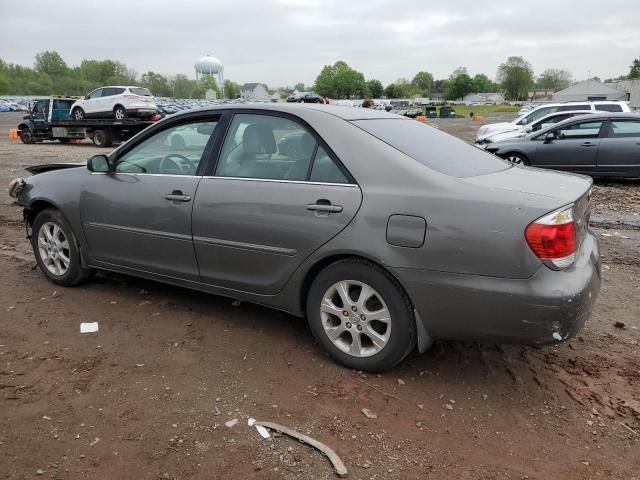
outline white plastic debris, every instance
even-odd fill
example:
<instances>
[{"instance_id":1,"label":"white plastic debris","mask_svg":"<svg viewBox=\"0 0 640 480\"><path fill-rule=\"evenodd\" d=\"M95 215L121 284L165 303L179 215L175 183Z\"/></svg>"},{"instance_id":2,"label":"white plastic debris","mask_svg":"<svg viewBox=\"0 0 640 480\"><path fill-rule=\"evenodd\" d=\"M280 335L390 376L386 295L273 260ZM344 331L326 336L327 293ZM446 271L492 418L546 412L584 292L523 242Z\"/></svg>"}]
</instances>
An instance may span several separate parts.
<instances>
[{"instance_id":1,"label":"white plastic debris","mask_svg":"<svg viewBox=\"0 0 640 480\"><path fill-rule=\"evenodd\" d=\"M80 326L80 333L91 333L98 332L98 322L94 322L92 323L81 323Z\"/></svg>"},{"instance_id":2,"label":"white plastic debris","mask_svg":"<svg viewBox=\"0 0 640 480\"><path fill-rule=\"evenodd\" d=\"M255 425L255 427L259 434L265 439L270 437L268 430L264 427L260 425L256 425L255 424L256 420L253 418L249 418L248 420L248 424L249 426L253 426Z\"/></svg>"}]
</instances>

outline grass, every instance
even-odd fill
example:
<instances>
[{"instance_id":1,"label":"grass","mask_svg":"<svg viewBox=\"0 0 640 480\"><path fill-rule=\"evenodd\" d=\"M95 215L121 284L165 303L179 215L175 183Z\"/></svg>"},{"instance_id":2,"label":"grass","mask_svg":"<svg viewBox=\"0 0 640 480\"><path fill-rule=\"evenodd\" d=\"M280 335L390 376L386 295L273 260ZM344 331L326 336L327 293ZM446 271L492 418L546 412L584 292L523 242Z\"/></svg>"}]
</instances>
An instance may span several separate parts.
<instances>
[{"instance_id":1,"label":"grass","mask_svg":"<svg viewBox=\"0 0 640 480\"><path fill-rule=\"evenodd\" d=\"M453 109L458 116L468 116L472 112L480 115L489 113L510 112L515 112L519 111L521 107L503 104L498 104L496 105L452 105Z\"/></svg>"}]
</instances>

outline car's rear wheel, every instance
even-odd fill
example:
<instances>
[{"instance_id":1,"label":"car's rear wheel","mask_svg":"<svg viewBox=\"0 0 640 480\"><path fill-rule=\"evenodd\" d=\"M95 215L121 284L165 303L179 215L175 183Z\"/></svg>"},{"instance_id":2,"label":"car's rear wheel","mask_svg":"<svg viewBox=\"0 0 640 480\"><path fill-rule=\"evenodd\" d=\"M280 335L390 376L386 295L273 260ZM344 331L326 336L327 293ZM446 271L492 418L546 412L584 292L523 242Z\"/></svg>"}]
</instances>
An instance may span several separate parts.
<instances>
[{"instance_id":1,"label":"car's rear wheel","mask_svg":"<svg viewBox=\"0 0 640 480\"><path fill-rule=\"evenodd\" d=\"M126 111L124 107L120 106L116 106L113 111L113 115L116 120L124 120L126 117Z\"/></svg>"},{"instance_id":2,"label":"car's rear wheel","mask_svg":"<svg viewBox=\"0 0 640 480\"><path fill-rule=\"evenodd\" d=\"M35 140L32 133L31 132L28 128L23 128L25 129L20 130L20 138L23 143L27 144L31 144L35 143Z\"/></svg>"},{"instance_id":3,"label":"car's rear wheel","mask_svg":"<svg viewBox=\"0 0 640 480\"><path fill-rule=\"evenodd\" d=\"M347 259L333 263L320 272L311 285L307 300L307 314L310 327L315 337L336 361L348 367L364 371L375 372L390 369L402 360L416 345L416 327L412 307L401 286L386 271L372 263L356 259Z\"/></svg>"},{"instance_id":4,"label":"car's rear wheel","mask_svg":"<svg viewBox=\"0 0 640 480\"><path fill-rule=\"evenodd\" d=\"M529 165L528 159L523 155L518 153L511 152L503 156L503 158L511 163L518 165Z\"/></svg>"},{"instance_id":5,"label":"car's rear wheel","mask_svg":"<svg viewBox=\"0 0 640 480\"><path fill-rule=\"evenodd\" d=\"M73 286L81 283L89 277L91 272L82 266L80 256L79 245L71 227L58 210L52 209L45 209L37 214L32 224L32 246L38 265L47 278L54 283L65 286Z\"/></svg>"},{"instance_id":6,"label":"car's rear wheel","mask_svg":"<svg viewBox=\"0 0 640 480\"><path fill-rule=\"evenodd\" d=\"M75 107L72 111L72 118L76 120L81 120L85 118L85 113L83 109L79 107Z\"/></svg>"}]
</instances>

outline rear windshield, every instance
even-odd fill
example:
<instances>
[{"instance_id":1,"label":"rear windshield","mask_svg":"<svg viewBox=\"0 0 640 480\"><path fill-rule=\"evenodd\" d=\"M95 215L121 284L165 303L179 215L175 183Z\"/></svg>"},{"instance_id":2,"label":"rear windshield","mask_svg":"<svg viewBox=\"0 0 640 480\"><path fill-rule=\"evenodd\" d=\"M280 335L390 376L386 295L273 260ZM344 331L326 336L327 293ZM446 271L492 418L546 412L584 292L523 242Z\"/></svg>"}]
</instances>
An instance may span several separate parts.
<instances>
[{"instance_id":1,"label":"rear windshield","mask_svg":"<svg viewBox=\"0 0 640 480\"><path fill-rule=\"evenodd\" d=\"M134 88L130 88L130 90L133 94L141 96L152 96L151 92L148 89L144 88L136 87Z\"/></svg>"},{"instance_id":2,"label":"rear windshield","mask_svg":"<svg viewBox=\"0 0 640 480\"><path fill-rule=\"evenodd\" d=\"M456 177L469 177L497 172L510 168L509 164L495 156L468 144L463 141L417 121L398 119L374 119L370 120L357 120L352 123L386 143L430 168L444 174Z\"/></svg>"}]
</instances>

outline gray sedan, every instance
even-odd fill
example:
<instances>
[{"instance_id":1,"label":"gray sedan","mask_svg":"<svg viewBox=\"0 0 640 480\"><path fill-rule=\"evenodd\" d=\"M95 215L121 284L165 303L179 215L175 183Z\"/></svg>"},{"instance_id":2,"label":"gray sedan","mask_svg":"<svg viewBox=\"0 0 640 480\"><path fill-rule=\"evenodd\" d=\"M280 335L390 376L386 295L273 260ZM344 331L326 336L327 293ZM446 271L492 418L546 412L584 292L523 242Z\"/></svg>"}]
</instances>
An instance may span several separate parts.
<instances>
[{"instance_id":1,"label":"gray sedan","mask_svg":"<svg viewBox=\"0 0 640 480\"><path fill-rule=\"evenodd\" d=\"M58 164L32 169L33 176L13 181L9 190L23 208L37 264L45 276L57 285L74 286L88 279L94 270L115 271L265 305L307 318L313 334L334 359L351 368L376 372L393 367L415 348L422 353L436 339L465 339L538 344L562 341L578 331L590 315L600 286L598 241L588 229L591 181L588 177L523 168L511 164L419 122L380 111L305 104L225 106L178 113L151 126L107 156L95 155L85 166ZM296 138L296 147L278 151L283 138Z\"/></svg>"},{"instance_id":2,"label":"gray sedan","mask_svg":"<svg viewBox=\"0 0 640 480\"><path fill-rule=\"evenodd\" d=\"M640 114L626 113L602 113L598 112L569 119L523 137L494 143L487 146L486 150L514 163L587 174L595 176L612 177L640 177Z\"/></svg>"}]
</instances>

